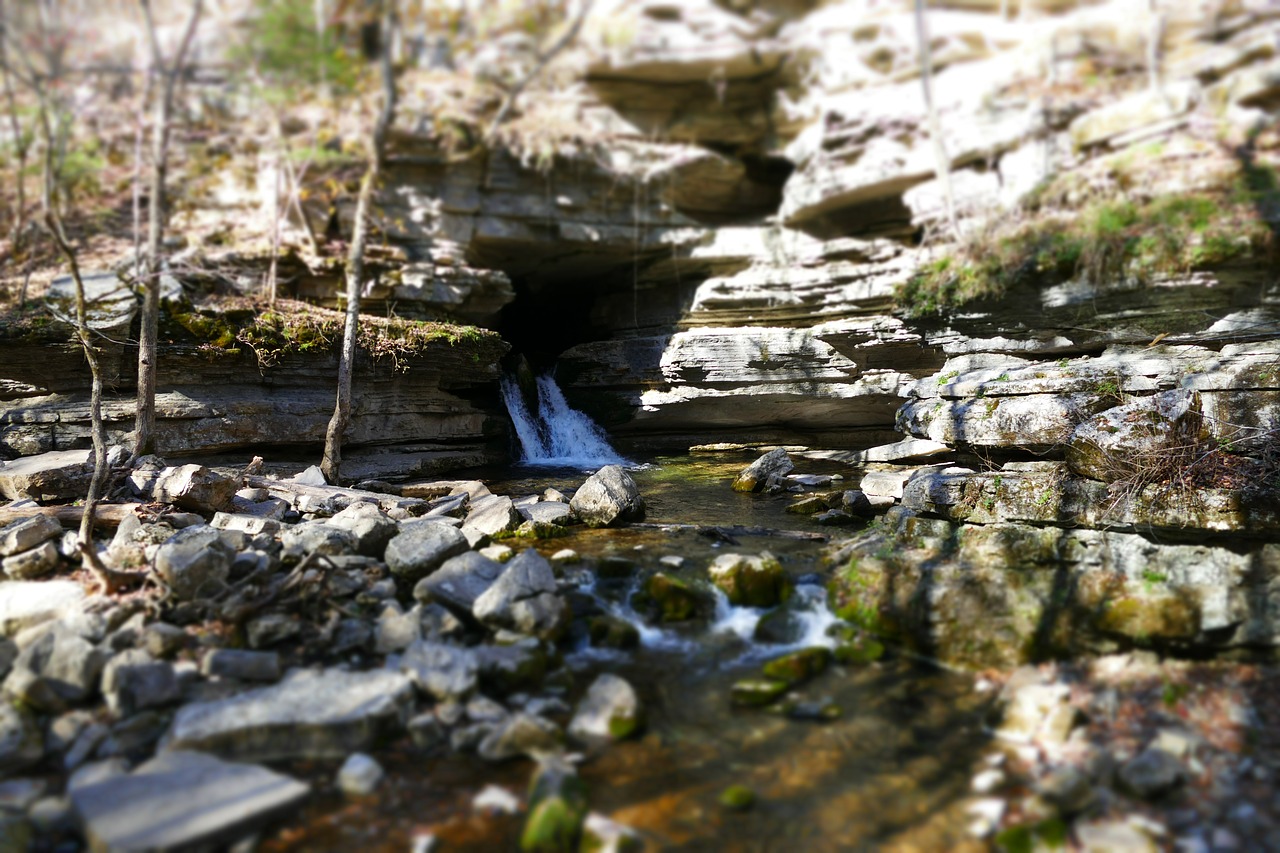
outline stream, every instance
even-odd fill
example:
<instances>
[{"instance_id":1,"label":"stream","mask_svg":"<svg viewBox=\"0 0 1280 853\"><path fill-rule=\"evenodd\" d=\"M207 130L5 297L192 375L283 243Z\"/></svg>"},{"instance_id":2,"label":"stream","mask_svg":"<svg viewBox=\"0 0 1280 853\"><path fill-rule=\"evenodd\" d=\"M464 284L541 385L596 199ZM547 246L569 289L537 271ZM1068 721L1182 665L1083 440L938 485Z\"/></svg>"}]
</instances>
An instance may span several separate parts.
<instances>
[{"instance_id":1,"label":"stream","mask_svg":"<svg viewBox=\"0 0 1280 853\"><path fill-rule=\"evenodd\" d=\"M969 844L963 802L990 740L982 724L992 696L974 689L974 680L895 653L867 666L833 666L794 692L791 715L732 705L729 691L734 681L758 675L761 663L791 648L832 642L826 631L840 622L826 609L820 541L742 535L734 545L688 530L646 528L573 529L569 535L536 543L545 555L571 547L584 563L565 567L565 579L577 586L573 608L594 607L638 625L641 647L628 651L592 648L577 629L561 646L573 683L561 695L571 706L598 672L611 671L633 683L647 710L647 726L641 736L583 756L580 772L589 790L590 808L639 830L652 850L843 850L901 848L948 851ZM534 765L525 760L491 765L473 755L419 750L406 738L375 754L388 770L389 781L368 801L347 802L334 791L315 799L301 818L265 844L267 850L410 850L417 835L434 835L441 850L517 850L523 815L477 814L471 801L486 785L498 785L522 800ZM720 553L758 553L770 550L797 582L797 592L786 606L797 612L796 634L783 644L756 642L752 634L763 611L731 607L722 599L705 619L659 627L644 624L627 605L635 577L660 569L662 557L683 556L682 576L706 577L706 566ZM804 516L785 513L790 495L735 494L729 484L750 458L733 454L661 456L635 461L631 471L648 506L646 523L744 526L827 533ZM497 494L528 495L553 487L570 494L587 475L575 468L519 465L470 473ZM720 794L730 785L747 785L757 797L753 808L739 813L719 804ZM298 767L324 783L336 768ZM607 562L613 569L606 578L582 567Z\"/></svg>"}]
</instances>

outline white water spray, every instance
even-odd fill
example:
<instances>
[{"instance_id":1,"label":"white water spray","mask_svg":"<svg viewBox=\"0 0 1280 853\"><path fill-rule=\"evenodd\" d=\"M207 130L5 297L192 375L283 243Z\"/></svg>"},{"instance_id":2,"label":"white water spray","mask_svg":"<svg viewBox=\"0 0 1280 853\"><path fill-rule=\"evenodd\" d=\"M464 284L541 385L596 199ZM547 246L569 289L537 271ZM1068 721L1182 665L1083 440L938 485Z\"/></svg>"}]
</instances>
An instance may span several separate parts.
<instances>
[{"instance_id":1,"label":"white water spray","mask_svg":"<svg viewBox=\"0 0 1280 853\"><path fill-rule=\"evenodd\" d=\"M630 465L629 461L622 457L611 447L603 430L585 414L569 406L561 390L549 374L536 377L537 413L530 412L519 385L512 377L504 376L501 381L503 397L521 445L520 462L531 465L551 467L597 468L609 464Z\"/></svg>"}]
</instances>

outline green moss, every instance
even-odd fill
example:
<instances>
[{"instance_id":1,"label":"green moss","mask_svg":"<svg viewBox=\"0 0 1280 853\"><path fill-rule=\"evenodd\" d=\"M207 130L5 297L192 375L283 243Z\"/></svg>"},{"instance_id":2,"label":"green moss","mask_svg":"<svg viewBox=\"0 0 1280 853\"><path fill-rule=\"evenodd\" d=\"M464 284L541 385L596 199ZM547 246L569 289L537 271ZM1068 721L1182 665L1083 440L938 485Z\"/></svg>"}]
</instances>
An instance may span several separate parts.
<instances>
[{"instance_id":1,"label":"green moss","mask_svg":"<svg viewBox=\"0 0 1280 853\"><path fill-rule=\"evenodd\" d=\"M786 681L768 678L750 678L737 681L732 685L730 693L733 704L741 706L759 707L769 704L786 692L789 686Z\"/></svg>"},{"instance_id":2,"label":"green moss","mask_svg":"<svg viewBox=\"0 0 1280 853\"><path fill-rule=\"evenodd\" d=\"M721 805L732 811L747 811L754 805L756 797L754 791L745 785L736 784L728 787L722 791L718 799Z\"/></svg>"},{"instance_id":3,"label":"green moss","mask_svg":"<svg viewBox=\"0 0 1280 853\"><path fill-rule=\"evenodd\" d=\"M778 680L792 686L808 681L825 670L832 658L831 650L823 647L811 647L786 654L764 664L761 671L765 678Z\"/></svg>"}]
</instances>

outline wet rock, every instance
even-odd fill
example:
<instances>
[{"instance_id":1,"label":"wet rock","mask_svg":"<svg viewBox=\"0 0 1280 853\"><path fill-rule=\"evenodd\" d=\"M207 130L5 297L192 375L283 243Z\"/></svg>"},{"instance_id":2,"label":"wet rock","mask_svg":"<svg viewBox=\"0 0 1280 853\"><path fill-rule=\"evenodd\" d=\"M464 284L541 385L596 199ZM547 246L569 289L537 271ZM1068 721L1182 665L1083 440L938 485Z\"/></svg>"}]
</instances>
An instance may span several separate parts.
<instances>
[{"instance_id":1,"label":"wet rock","mask_svg":"<svg viewBox=\"0 0 1280 853\"><path fill-rule=\"evenodd\" d=\"M30 518L19 520L0 528L0 557L9 557L33 549L46 542L60 538L63 532L61 524L52 516L38 515Z\"/></svg>"},{"instance_id":2,"label":"wet rock","mask_svg":"<svg viewBox=\"0 0 1280 853\"><path fill-rule=\"evenodd\" d=\"M764 552L759 555L723 554L718 556L709 567L709 574L712 582L725 593L730 603L736 606L763 607L772 607L784 602L791 596L793 585L789 576L775 557L770 552Z\"/></svg>"},{"instance_id":3,"label":"wet rock","mask_svg":"<svg viewBox=\"0 0 1280 853\"><path fill-rule=\"evenodd\" d=\"M385 557L388 566L393 574L408 583L415 583L436 570L448 559L470 550L470 545L466 536L460 531L444 525L428 521L416 521L400 525L402 530L387 545Z\"/></svg>"},{"instance_id":4,"label":"wet rock","mask_svg":"<svg viewBox=\"0 0 1280 853\"><path fill-rule=\"evenodd\" d=\"M522 853L555 853L576 849L587 810L587 789L572 767L557 759L547 759L541 763L530 786L529 811L521 836L520 847Z\"/></svg>"},{"instance_id":5,"label":"wet rock","mask_svg":"<svg viewBox=\"0 0 1280 853\"><path fill-rule=\"evenodd\" d=\"M565 548L557 551L551 555L550 559L555 564L575 564L581 559L579 553L572 549Z\"/></svg>"},{"instance_id":6,"label":"wet rock","mask_svg":"<svg viewBox=\"0 0 1280 853\"><path fill-rule=\"evenodd\" d=\"M537 637L554 639L564 632L571 614L563 598L556 594L557 587L555 577L549 562L534 549L526 549L510 561L496 581L476 599L471 612L480 623L495 629L507 629Z\"/></svg>"},{"instance_id":7,"label":"wet rock","mask_svg":"<svg viewBox=\"0 0 1280 853\"><path fill-rule=\"evenodd\" d=\"M824 497L817 495L810 495L801 498L787 505L785 511L792 514L811 515L827 511L829 508L827 501Z\"/></svg>"},{"instance_id":8,"label":"wet rock","mask_svg":"<svg viewBox=\"0 0 1280 853\"><path fill-rule=\"evenodd\" d=\"M275 682L281 678L281 668L279 655L275 652L241 650L237 649L213 649L202 658L200 670L202 675L248 681Z\"/></svg>"},{"instance_id":9,"label":"wet rock","mask_svg":"<svg viewBox=\"0 0 1280 853\"><path fill-rule=\"evenodd\" d=\"M538 716L523 712L518 712L497 723L495 728L476 745L476 753L486 761L500 762L519 757L536 757L554 753L562 747L563 736L559 728L554 724Z\"/></svg>"},{"instance_id":10,"label":"wet rock","mask_svg":"<svg viewBox=\"0 0 1280 853\"><path fill-rule=\"evenodd\" d=\"M281 613L268 613L250 620L246 626L246 638L251 649L264 649L293 639L301 635L302 623L297 617Z\"/></svg>"},{"instance_id":11,"label":"wet rock","mask_svg":"<svg viewBox=\"0 0 1280 853\"><path fill-rule=\"evenodd\" d=\"M410 645L400 659L400 667L421 692L439 701L461 700L471 695L477 688L480 665L477 654L473 649L427 641L419 640Z\"/></svg>"},{"instance_id":12,"label":"wet rock","mask_svg":"<svg viewBox=\"0 0 1280 853\"><path fill-rule=\"evenodd\" d=\"M375 504L368 502L360 502L352 504L327 520L329 524L347 531L353 539L353 550L359 554L379 559L383 558L387 545L400 531L399 524Z\"/></svg>"},{"instance_id":13,"label":"wet rock","mask_svg":"<svg viewBox=\"0 0 1280 853\"><path fill-rule=\"evenodd\" d=\"M44 739L34 718L28 713L7 702L0 702L0 774L13 774L40 762L44 755Z\"/></svg>"},{"instance_id":14,"label":"wet rock","mask_svg":"<svg viewBox=\"0 0 1280 853\"><path fill-rule=\"evenodd\" d=\"M509 791L496 785L491 784L484 787L472 800L472 809L478 813L501 814L515 814L519 811L520 805L519 799Z\"/></svg>"},{"instance_id":15,"label":"wet rock","mask_svg":"<svg viewBox=\"0 0 1280 853\"><path fill-rule=\"evenodd\" d=\"M634 688L623 678L605 672L596 678L581 701L568 727L568 732L572 737L588 742L625 739L636 733L643 724L643 709Z\"/></svg>"},{"instance_id":16,"label":"wet rock","mask_svg":"<svg viewBox=\"0 0 1280 853\"><path fill-rule=\"evenodd\" d=\"M600 648L633 649L639 646L640 640L640 634L636 626L622 619L606 615L592 617L588 623L588 632L590 641L592 645Z\"/></svg>"},{"instance_id":17,"label":"wet rock","mask_svg":"<svg viewBox=\"0 0 1280 853\"><path fill-rule=\"evenodd\" d=\"M352 753L344 762L337 773L336 782L340 791L349 796L367 796L373 794L386 775L381 765L371 756L364 753Z\"/></svg>"},{"instance_id":18,"label":"wet rock","mask_svg":"<svg viewBox=\"0 0 1280 853\"><path fill-rule=\"evenodd\" d=\"M12 636L27 628L77 612L86 596L83 586L73 581L54 580L50 581L10 581L0 584L0 633L6 636Z\"/></svg>"},{"instance_id":19,"label":"wet rock","mask_svg":"<svg viewBox=\"0 0 1280 853\"><path fill-rule=\"evenodd\" d=\"M70 500L83 497L87 490L92 471L91 453L84 450L54 451L15 459L0 467L0 495L14 501L26 499L41 500Z\"/></svg>"},{"instance_id":20,"label":"wet rock","mask_svg":"<svg viewBox=\"0 0 1280 853\"><path fill-rule=\"evenodd\" d=\"M4 684L7 692L32 707L49 712L61 711L68 705L83 701L98 689L99 677L109 655L59 623L22 650Z\"/></svg>"},{"instance_id":21,"label":"wet rock","mask_svg":"<svg viewBox=\"0 0 1280 853\"><path fill-rule=\"evenodd\" d=\"M463 615L470 617L476 601L504 571L504 565L477 552L468 551L445 561L436 571L419 581L413 591L414 598L421 602L436 601Z\"/></svg>"},{"instance_id":22,"label":"wet rock","mask_svg":"<svg viewBox=\"0 0 1280 853\"><path fill-rule=\"evenodd\" d=\"M581 850L588 850L594 853L641 853L645 846L638 832L634 829L598 813L592 812L587 815L582 827Z\"/></svg>"},{"instance_id":23,"label":"wet rock","mask_svg":"<svg viewBox=\"0 0 1280 853\"><path fill-rule=\"evenodd\" d=\"M567 503L541 501L525 507L519 507L518 510L523 519L540 524L564 525L569 523L573 517L573 513Z\"/></svg>"},{"instance_id":24,"label":"wet rock","mask_svg":"<svg viewBox=\"0 0 1280 853\"><path fill-rule=\"evenodd\" d=\"M507 645L488 645L477 647L476 653L481 683L486 691L498 695L504 695L518 691L536 689L542 686L548 667L548 655L539 642L531 637L520 642Z\"/></svg>"},{"instance_id":25,"label":"wet rock","mask_svg":"<svg viewBox=\"0 0 1280 853\"><path fill-rule=\"evenodd\" d=\"M1185 768L1177 758L1160 749L1148 748L1138 755L1122 764L1117 772L1117 781L1124 790L1136 797L1147 800L1156 799L1176 789L1186 781L1187 775Z\"/></svg>"},{"instance_id":26,"label":"wet rock","mask_svg":"<svg viewBox=\"0 0 1280 853\"><path fill-rule=\"evenodd\" d=\"M172 665L166 661L155 660L144 650L134 649L122 653L111 659L102 670L102 690L108 706L117 717L126 717L145 709L164 705L178 700L181 695L180 685Z\"/></svg>"},{"instance_id":27,"label":"wet rock","mask_svg":"<svg viewBox=\"0 0 1280 853\"><path fill-rule=\"evenodd\" d=\"M10 578L20 580L30 580L46 576L54 571L59 565L60 553L54 542L45 542L33 549L4 558L2 562L3 571Z\"/></svg>"},{"instance_id":28,"label":"wet rock","mask_svg":"<svg viewBox=\"0 0 1280 853\"><path fill-rule=\"evenodd\" d=\"M76 811L82 819L88 841L94 849L129 850L171 850L217 846L243 838L299 806L309 793L309 785L254 765L229 763L197 752L170 752L161 754L130 773L73 788L69 793Z\"/></svg>"},{"instance_id":29,"label":"wet rock","mask_svg":"<svg viewBox=\"0 0 1280 853\"><path fill-rule=\"evenodd\" d=\"M860 490L848 490L841 495L841 509L853 516L862 518L875 516L891 508L895 502L892 497L881 495L869 495Z\"/></svg>"},{"instance_id":30,"label":"wet rock","mask_svg":"<svg viewBox=\"0 0 1280 853\"><path fill-rule=\"evenodd\" d=\"M135 470L129 477L140 494L148 495L157 502L173 504L187 510L205 515L220 511L230 510L239 485L238 480L215 473L202 465L191 464L173 468L167 468L153 476L148 472Z\"/></svg>"},{"instance_id":31,"label":"wet rock","mask_svg":"<svg viewBox=\"0 0 1280 853\"><path fill-rule=\"evenodd\" d=\"M670 574L658 572L646 578L641 588L633 599L633 605L644 612L652 619L663 623L689 620L695 617L704 605L704 597L687 582Z\"/></svg>"},{"instance_id":32,"label":"wet rock","mask_svg":"<svg viewBox=\"0 0 1280 853\"><path fill-rule=\"evenodd\" d=\"M831 650L823 647L813 647L789 653L765 663L761 670L765 678L780 680L791 686L808 681L825 670L832 658Z\"/></svg>"},{"instance_id":33,"label":"wet rock","mask_svg":"<svg viewBox=\"0 0 1280 853\"><path fill-rule=\"evenodd\" d=\"M191 600L216 593L224 587L235 555L234 549L223 539L220 531L208 526L194 526L178 531L156 550L155 569L177 598Z\"/></svg>"},{"instance_id":34,"label":"wet rock","mask_svg":"<svg viewBox=\"0 0 1280 853\"><path fill-rule=\"evenodd\" d=\"M770 479L784 477L794 469L794 464L785 449L777 448L763 455L741 472L733 482L732 487L735 492L757 492L763 490Z\"/></svg>"},{"instance_id":35,"label":"wet rock","mask_svg":"<svg viewBox=\"0 0 1280 853\"><path fill-rule=\"evenodd\" d=\"M200 749L231 758L252 757L263 761L303 758L341 757L355 751L368 748L381 733L398 728L406 716L414 693L410 680L402 674L384 670L349 672L337 669L311 670L292 669L279 684L250 691L224 699L188 704L178 711L166 740L169 749Z\"/></svg>"},{"instance_id":36,"label":"wet rock","mask_svg":"<svg viewBox=\"0 0 1280 853\"><path fill-rule=\"evenodd\" d=\"M522 515L516 510L510 497L505 496L489 495L472 502L463 525L490 537L515 530L523 520Z\"/></svg>"},{"instance_id":37,"label":"wet rock","mask_svg":"<svg viewBox=\"0 0 1280 853\"><path fill-rule=\"evenodd\" d=\"M722 806L732 811L747 811L754 805L756 797L754 791L745 785L735 784L726 788L720 793L718 800Z\"/></svg>"},{"instance_id":38,"label":"wet rock","mask_svg":"<svg viewBox=\"0 0 1280 853\"><path fill-rule=\"evenodd\" d=\"M626 470L617 465L609 465L602 468L585 481L575 493L569 505L574 515L587 525L593 527L610 526L620 522L642 521L645 513L645 503L634 480Z\"/></svg>"}]
</instances>

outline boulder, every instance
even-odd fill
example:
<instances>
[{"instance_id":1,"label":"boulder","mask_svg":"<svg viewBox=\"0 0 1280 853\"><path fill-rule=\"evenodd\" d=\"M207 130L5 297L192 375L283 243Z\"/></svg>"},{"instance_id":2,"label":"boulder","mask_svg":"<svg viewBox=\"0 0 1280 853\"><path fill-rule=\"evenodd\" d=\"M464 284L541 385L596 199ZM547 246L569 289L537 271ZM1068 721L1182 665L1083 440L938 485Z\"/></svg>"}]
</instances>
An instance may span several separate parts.
<instances>
[{"instance_id":1,"label":"boulder","mask_svg":"<svg viewBox=\"0 0 1280 853\"><path fill-rule=\"evenodd\" d=\"M380 559L384 556L387 545L400 531L398 523L379 507L371 502L361 501L350 505L330 518L328 524L348 531L353 538L353 548L356 553Z\"/></svg>"},{"instance_id":2,"label":"boulder","mask_svg":"<svg viewBox=\"0 0 1280 853\"><path fill-rule=\"evenodd\" d=\"M0 557L9 557L35 548L41 544L61 537L63 531L61 525L55 518L45 515L39 515L16 521L0 529Z\"/></svg>"},{"instance_id":3,"label":"boulder","mask_svg":"<svg viewBox=\"0 0 1280 853\"><path fill-rule=\"evenodd\" d=\"M356 547L356 535L347 527L333 524L328 520L322 521L314 520L301 523L284 530L280 538L284 550L284 554L295 559L300 559L312 553L328 556L339 556L352 553Z\"/></svg>"},{"instance_id":4,"label":"boulder","mask_svg":"<svg viewBox=\"0 0 1280 853\"><path fill-rule=\"evenodd\" d=\"M772 478L783 478L794 469L794 464L785 449L777 448L763 455L740 472L732 484L733 491L744 492L757 492L763 490Z\"/></svg>"},{"instance_id":5,"label":"boulder","mask_svg":"<svg viewBox=\"0 0 1280 853\"><path fill-rule=\"evenodd\" d=\"M109 655L62 624L57 624L20 652L4 685L7 692L32 707L49 712L62 711L67 705L83 701L97 690L100 675Z\"/></svg>"},{"instance_id":6,"label":"boulder","mask_svg":"<svg viewBox=\"0 0 1280 853\"><path fill-rule=\"evenodd\" d=\"M563 735L556 725L539 716L523 712L516 712L500 722L476 747L477 754L484 760L498 762L520 757L534 757L554 753L562 747Z\"/></svg>"},{"instance_id":7,"label":"boulder","mask_svg":"<svg viewBox=\"0 0 1280 853\"><path fill-rule=\"evenodd\" d=\"M385 772L381 765L371 756L364 753L354 753L348 757L339 770L336 779L337 786L345 794L352 796L368 796L374 792L385 776Z\"/></svg>"},{"instance_id":8,"label":"boulder","mask_svg":"<svg viewBox=\"0 0 1280 853\"><path fill-rule=\"evenodd\" d=\"M144 709L164 705L178 700L181 695L181 687L173 666L169 662L155 659L143 649L131 649L116 656L107 663L102 673L102 691L110 709L118 717L126 717Z\"/></svg>"},{"instance_id":9,"label":"boulder","mask_svg":"<svg viewBox=\"0 0 1280 853\"><path fill-rule=\"evenodd\" d=\"M575 493L570 503L571 510L582 521L592 527L609 526L619 522L639 521L644 518L645 504L633 479L627 471L618 465L608 465L593 474Z\"/></svg>"},{"instance_id":10,"label":"boulder","mask_svg":"<svg viewBox=\"0 0 1280 853\"><path fill-rule=\"evenodd\" d=\"M436 601L459 613L470 617L476 601L504 571L503 564L476 552L469 551L444 561L438 570L419 581L413 591L414 598L421 602Z\"/></svg>"},{"instance_id":11,"label":"boulder","mask_svg":"<svg viewBox=\"0 0 1280 853\"><path fill-rule=\"evenodd\" d=\"M771 607L786 601L792 593L794 586L789 575L774 556L767 551L759 555L721 554L714 560L709 569L709 574L713 584L723 591L732 605L764 608Z\"/></svg>"},{"instance_id":12,"label":"boulder","mask_svg":"<svg viewBox=\"0 0 1280 853\"><path fill-rule=\"evenodd\" d=\"M1200 438L1201 420L1198 394L1184 389L1176 389L1147 397L1137 398L1088 418L1077 426L1066 444L1066 460L1072 471L1084 477L1109 482L1140 472L1142 468L1157 469L1163 464L1172 463L1192 453Z\"/></svg>"},{"instance_id":13,"label":"boulder","mask_svg":"<svg viewBox=\"0 0 1280 853\"><path fill-rule=\"evenodd\" d=\"M40 545L27 551L4 558L2 564L4 573L10 578L21 580L30 580L45 576L53 572L59 564L60 553L54 542L45 542Z\"/></svg>"},{"instance_id":14,"label":"boulder","mask_svg":"<svg viewBox=\"0 0 1280 853\"><path fill-rule=\"evenodd\" d=\"M559 636L567 626L570 616L569 609L564 599L557 594L556 579L549 562L531 547L523 551L506 564L504 571L490 587L476 599L472 612L480 623L492 628L512 630L544 639L553 639Z\"/></svg>"},{"instance_id":15,"label":"boulder","mask_svg":"<svg viewBox=\"0 0 1280 853\"><path fill-rule=\"evenodd\" d=\"M255 765L231 763L197 752L178 751L162 753L131 772L71 788L71 801L82 822L90 847L103 850L166 850L219 848L244 838L299 806L309 794L309 785Z\"/></svg>"},{"instance_id":16,"label":"boulder","mask_svg":"<svg viewBox=\"0 0 1280 853\"><path fill-rule=\"evenodd\" d=\"M173 504L187 510L207 515L232 508L233 499L240 485L237 480L217 473L201 465L190 464L164 469L155 476L154 482L147 484L148 472L134 471L130 478L137 485L150 486L143 494L148 494L157 502Z\"/></svg>"},{"instance_id":17,"label":"boulder","mask_svg":"<svg viewBox=\"0 0 1280 853\"><path fill-rule=\"evenodd\" d=\"M49 452L21 458L5 463L0 469L0 495L9 500L69 500L82 497L86 494L93 469L90 452L83 450L50 451Z\"/></svg>"},{"instance_id":18,"label":"boulder","mask_svg":"<svg viewBox=\"0 0 1280 853\"><path fill-rule=\"evenodd\" d=\"M438 569L446 560L470 550L467 537L461 532L448 526L430 521L416 521L401 525L401 532L391 539L386 548L385 559L392 573L407 582L414 583Z\"/></svg>"},{"instance_id":19,"label":"boulder","mask_svg":"<svg viewBox=\"0 0 1280 853\"><path fill-rule=\"evenodd\" d=\"M337 758L369 747L386 731L399 729L411 706L413 689L408 676L386 670L352 672L336 669L315 670L292 669L280 683L221 699L188 704L179 710L166 737L167 748L209 751L231 759L251 757L265 761L299 758Z\"/></svg>"},{"instance_id":20,"label":"boulder","mask_svg":"<svg viewBox=\"0 0 1280 853\"><path fill-rule=\"evenodd\" d=\"M522 516L515 508L510 497L497 495L489 495L472 501L463 525L491 537L514 530L522 521Z\"/></svg>"},{"instance_id":21,"label":"boulder","mask_svg":"<svg viewBox=\"0 0 1280 853\"><path fill-rule=\"evenodd\" d=\"M520 849L529 853L575 849L587 811L587 788L572 766L557 758L549 757L540 761L539 766L530 785L529 810L521 836Z\"/></svg>"},{"instance_id":22,"label":"boulder","mask_svg":"<svg viewBox=\"0 0 1280 853\"><path fill-rule=\"evenodd\" d=\"M24 629L77 612L86 597L83 587L74 581L55 580L51 581L11 581L0 584L0 634L11 637Z\"/></svg>"},{"instance_id":23,"label":"boulder","mask_svg":"<svg viewBox=\"0 0 1280 853\"><path fill-rule=\"evenodd\" d=\"M192 599L216 593L224 587L236 552L218 530L209 526L201 525L185 528L177 532L157 549L155 557L155 569L177 598Z\"/></svg>"},{"instance_id":24,"label":"boulder","mask_svg":"<svg viewBox=\"0 0 1280 853\"><path fill-rule=\"evenodd\" d=\"M765 678L778 680L793 686L808 681L826 669L832 658L831 650L823 647L812 647L788 653L764 664L761 671Z\"/></svg>"},{"instance_id":25,"label":"boulder","mask_svg":"<svg viewBox=\"0 0 1280 853\"><path fill-rule=\"evenodd\" d=\"M568 727L568 733L577 739L588 742L603 740L621 740L635 734L643 724L643 709L634 688L623 678L609 673L603 673L596 678L581 701Z\"/></svg>"},{"instance_id":26,"label":"boulder","mask_svg":"<svg viewBox=\"0 0 1280 853\"><path fill-rule=\"evenodd\" d=\"M464 699L474 692L478 684L479 661L476 653L473 649L422 640L410 644L400 659L400 669L407 674L415 686L423 693L439 701L455 701Z\"/></svg>"},{"instance_id":27,"label":"boulder","mask_svg":"<svg viewBox=\"0 0 1280 853\"><path fill-rule=\"evenodd\" d=\"M662 572L657 572L647 577L633 598L633 605L644 611L651 620L662 622L682 621L694 618L705 605L704 596L687 582L674 575Z\"/></svg>"},{"instance_id":28,"label":"boulder","mask_svg":"<svg viewBox=\"0 0 1280 853\"><path fill-rule=\"evenodd\" d=\"M44 755L44 740L39 727L32 715L8 702L0 702L0 774L10 775L40 762Z\"/></svg>"},{"instance_id":29,"label":"boulder","mask_svg":"<svg viewBox=\"0 0 1280 853\"><path fill-rule=\"evenodd\" d=\"M566 502L540 501L530 505L516 508L524 520L542 524L569 524L574 514Z\"/></svg>"}]
</instances>

